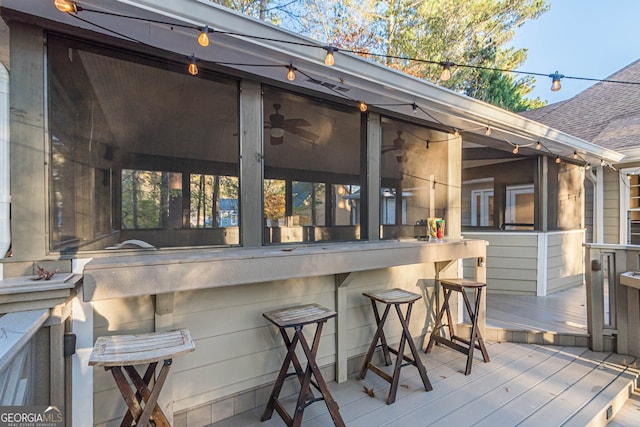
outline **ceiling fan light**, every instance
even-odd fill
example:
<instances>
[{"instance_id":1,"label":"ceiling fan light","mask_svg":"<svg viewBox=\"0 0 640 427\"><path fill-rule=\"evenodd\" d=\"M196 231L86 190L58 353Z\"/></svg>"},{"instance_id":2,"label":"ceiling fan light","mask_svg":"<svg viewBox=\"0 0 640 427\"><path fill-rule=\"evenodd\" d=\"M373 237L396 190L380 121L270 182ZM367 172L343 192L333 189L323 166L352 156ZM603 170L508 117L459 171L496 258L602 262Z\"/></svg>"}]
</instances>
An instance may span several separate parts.
<instances>
[{"instance_id":1,"label":"ceiling fan light","mask_svg":"<svg viewBox=\"0 0 640 427\"><path fill-rule=\"evenodd\" d=\"M281 138L284 136L285 132L283 128L279 127L272 127L269 132L270 136L274 138Z\"/></svg>"}]
</instances>

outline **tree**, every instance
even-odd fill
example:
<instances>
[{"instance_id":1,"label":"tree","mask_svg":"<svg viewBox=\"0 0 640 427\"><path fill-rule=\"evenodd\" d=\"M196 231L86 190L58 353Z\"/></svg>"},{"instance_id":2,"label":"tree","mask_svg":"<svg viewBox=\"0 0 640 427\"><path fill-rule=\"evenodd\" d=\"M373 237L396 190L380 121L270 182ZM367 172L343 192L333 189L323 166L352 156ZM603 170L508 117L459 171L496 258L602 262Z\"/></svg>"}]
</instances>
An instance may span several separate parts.
<instances>
[{"instance_id":1,"label":"tree","mask_svg":"<svg viewBox=\"0 0 640 427\"><path fill-rule=\"evenodd\" d=\"M365 56L407 73L445 86L453 90L517 111L542 105L544 101L525 99L536 83L533 77L516 78L507 73L475 68L515 69L526 60L526 50L505 47L514 35L514 30L529 20L535 19L550 8L543 0L322 0L221 0L217 2L271 22L293 31L342 49L360 52ZM438 62L446 60L458 65L452 68L452 78L446 82L438 81L442 70ZM498 85L494 88L477 86L488 84Z\"/></svg>"}]
</instances>

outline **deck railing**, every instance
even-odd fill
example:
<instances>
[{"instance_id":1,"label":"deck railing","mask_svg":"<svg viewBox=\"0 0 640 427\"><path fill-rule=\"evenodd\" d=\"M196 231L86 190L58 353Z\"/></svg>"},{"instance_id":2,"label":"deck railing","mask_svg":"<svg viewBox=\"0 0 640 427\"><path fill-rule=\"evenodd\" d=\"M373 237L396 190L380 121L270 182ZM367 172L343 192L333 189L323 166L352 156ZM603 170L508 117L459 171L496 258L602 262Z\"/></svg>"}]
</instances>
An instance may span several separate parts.
<instances>
[{"instance_id":1,"label":"deck railing","mask_svg":"<svg viewBox=\"0 0 640 427\"><path fill-rule=\"evenodd\" d=\"M49 316L49 309L36 310L0 315L0 406L20 406L34 404L36 372L35 357L35 335Z\"/></svg>"},{"instance_id":2,"label":"deck railing","mask_svg":"<svg viewBox=\"0 0 640 427\"><path fill-rule=\"evenodd\" d=\"M620 354L628 354L640 358L640 290L620 284L620 275L627 271L640 271L640 246L635 245L585 244L585 270L587 301L587 314L588 330L590 337L590 348L595 351L614 351Z\"/></svg>"}]
</instances>

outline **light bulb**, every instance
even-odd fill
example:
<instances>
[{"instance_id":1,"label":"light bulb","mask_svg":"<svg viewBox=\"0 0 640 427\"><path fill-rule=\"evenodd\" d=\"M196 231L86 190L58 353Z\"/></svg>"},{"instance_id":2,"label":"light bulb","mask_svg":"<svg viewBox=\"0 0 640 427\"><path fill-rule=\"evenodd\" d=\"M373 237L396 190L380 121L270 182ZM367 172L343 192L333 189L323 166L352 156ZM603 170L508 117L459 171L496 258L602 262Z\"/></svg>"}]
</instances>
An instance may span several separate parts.
<instances>
[{"instance_id":1,"label":"light bulb","mask_svg":"<svg viewBox=\"0 0 640 427\"><path fill-rule=\"evenodd\" d=\"M333 54L336 49L334 47L329 46L324 48L327 52L326 56L324 61L327 66L333 66L335 63L334 54Z\"/></svg>"},{"instance_id":2,"label":"light bulb","mask_svg":"<svg viewBox=\"0 0 640 427\"><path fill-rule=\"evenodd\" d=\"M198 37L198 42L201 46L206 47L209 45L209 37L208 35L209 31L209 27L205 26L200 33Z\"/></svg>"},{"instance_id":3,"label":"light bulb","mask_svg":"<svg viewBox=\"0 0 640 427\"><path fill-rule=\"evenodd\" d=\"M591 167L590 163L586 163L585 165L585 169L588 170L592 169L591 168Z\"/></svg>"},{"instance_id":4,"label":"light bulb","mask_svg":"<svg viewBox=\"0 0 640 427\"><path fill-rule=\"evenodd\" d=\"M560 74L559 74L557 70L555 73L549 75L550 78L552 78L552 82L551 91L555 92L560 90L561 88L561 81L560 83L561 78L565 77L564 75Z\"/></svg>"},{"instance_id":5,"label":"light bulb","mask_svg":"<svg viewBox=\"0 0 640 427\"><path fill-rule=\"evenodd\" d=\"M459 130L455 129L454 132L454 137L460 137L460 133Z\"/></svg>"},{"instance_id":6,"label":"light bulb","mask_svg":"<svg viewBox=\"0 0 640 427\"><path fill-rule=\"evenodd\" d=\"M561 160L559 156L556 156L555 162L556 164L560 164L561 162Z\"/></svg>"},{"instance_id":7,"label":"light bulb","mask_svg":"<svg viewBox=\"0 0 640 427\"><path fill-rule=\"evenodd\" d=\"M413 115L417 114L418 108L417 104L415 103L413 103L412 106L412 113Z\"/></svg>"},{"instance_id":8,"label":"light bulb","mask_svg":"<svg viewBox=\"0 0 640 427\"><path fill-rule=\"evenodd\" d=\"M290 64L288 67L287 78L290 81L294 81L295 79L295 71L294 73L295 68Z\"/></svg>"},{"instance_id":9,"label":"light bulb","mask_svg":"<svg viewBox=\"0 0 640 427\"><path fill-rule=\"evenodd\" d=\"M191 61L188 67L188 72L192 75L197 75L199 71L198 67L196 63L196 59L194 55L191 56Z\"/></svg>"},{"instance_id":10,"label":"light bulb","mask_svg":"<svg viewBox=\"0 0 640 427\"><path fill-rule=\"evenodd\" d=\"M541 150L542 146L543 145L539 142L537 142L536 145L536 150Z\"/></svg>"},{"instance_id":11,"label":"light bulb","mask_svg":"<svg viewBox=\"0 0 640 427\"><path fill-rule=\"evenodd\" d=\"M450 68L454 65L454 63L447 60L439 63L439 65L443 67L443 69L440 78L441 81L447 81L449 80L451 76L451 72Z\"/></svg>"},{"instance_id":12,"label":"light bulb","mask_svg":"<svg viewBox=\"0 0 640 427\"><path fill-rule=\"evenodd\" d=\"M513 153L514 154L518 154L519 150L518 144L517 146L516 144L512 151Z\"/></svg>"},{"instance_id":13,"label":"light bulb","mask_svg":"<svg viewBox=\"0 0 640 427\"><path fill-rule=\"evenodd\" d=\"M604 159L601 159L601 163L600 161L602 167L603 167L607 164L606 163Z\"/></svg>"},{"instance_id":14,"label":"light bulb","mask_svg":"<svg viewBox=\"0 0 640 427\"><path fill-rule=\"evenodd\" d=\"M573 159L578 159L579 156L578 155L577 151L574 151L573 155Z\"/></svg>"},{"instance_id":15,"label":"light bulb","mask_svg":"<svg viewBox=\"0 0 640 427\"><path fill-rule=\"evenodd\" d=\"M492 132L491 128L490 127L486 127L485 134L486 136L490 136Z\"/></svg>"},{"instance_id":16,"label":"light bulb","mask_svg":"<svg viewBox=\"0 0 640 427\"><path fill-rule=\"evenodd\" d=\"M70 13L73 12L77 12L77 8L75 4L69 1L65 0L55 0L54 4L57 9L62 12Z\"/></svg>"},{"instance_id":17,"label":"light bulb","mask_svg":"<svg viewBox=\"0 0 640 427\"><path fill-rule=\"evenodd\" d=\"M363 113L367 111L368 107L365 102L359 101L358 100L358 105L361 112L363 112Z\"/></svg>"}]
</instances>

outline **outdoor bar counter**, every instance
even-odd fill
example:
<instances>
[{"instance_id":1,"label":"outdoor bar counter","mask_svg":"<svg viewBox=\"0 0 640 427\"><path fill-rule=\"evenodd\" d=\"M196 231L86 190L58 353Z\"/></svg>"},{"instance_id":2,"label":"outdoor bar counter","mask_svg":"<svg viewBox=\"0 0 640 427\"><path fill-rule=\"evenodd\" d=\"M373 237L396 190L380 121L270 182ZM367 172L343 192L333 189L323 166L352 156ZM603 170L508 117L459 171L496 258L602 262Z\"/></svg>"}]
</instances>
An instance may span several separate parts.
<instances>
[{"instance_id":1,"label":"outdoor bar counter","mask_svg":"<svg viewBox=\"0 0 640 427\"><path fill-rule=\"evenodd\" d=\"M347 289L353 273L414 264L433 264L436 278L443 269L462 259L475 258L475 281L486 281L485 262L487 241L481 240L452 239L439 242L430 242L409 239L405 240L282 247L155 251L143 254L128 254L94 259L84 267L83 298L89 302L156 294L156 304L172 304L174 292L253 284L265 282L319 276L334 275L336 287L336 379L339 383L347 379L347 322ZM485 324L485 306L483 302L479 317L482 330Z\"/></svg>"}]
</instances>

